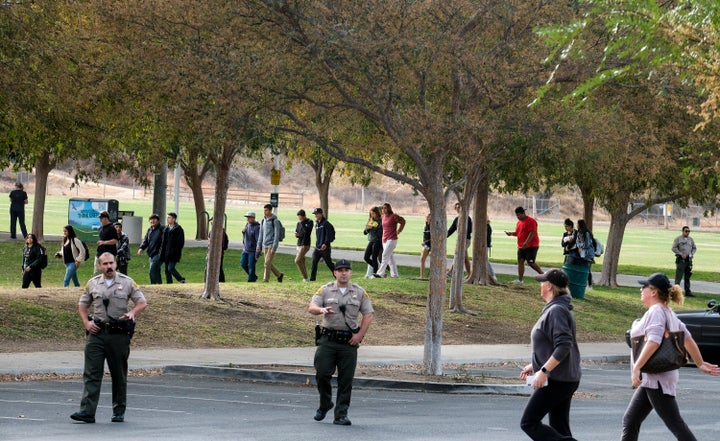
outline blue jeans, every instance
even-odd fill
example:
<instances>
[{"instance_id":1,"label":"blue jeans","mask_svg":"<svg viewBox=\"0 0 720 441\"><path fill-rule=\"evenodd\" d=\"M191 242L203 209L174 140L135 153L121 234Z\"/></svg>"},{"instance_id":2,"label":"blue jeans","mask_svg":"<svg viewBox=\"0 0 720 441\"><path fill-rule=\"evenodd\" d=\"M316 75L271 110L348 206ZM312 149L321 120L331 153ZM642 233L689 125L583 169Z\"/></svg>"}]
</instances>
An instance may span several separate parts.
<instances>
[{"instance_id":1,"label":"blue jeans","mask_svg":"<svg viewBox=\"0 0 720 441\"><path fill-rule=\"evenodd\" d=\"M173 281L173 276L180 282L185 283L185 278L177 271L176 266L178 262L165 262L165 272L167 284L171 284Z\"/></svg>"},{"instance_id":2,"label":"blue jeans","mask_svg":"<svg viewBox=\"0 0 720 441\"><path fill-rule=\"evenodd\" d=\"M162 264L160 260L160 254L149 258L149 275L151 284L162 284L161 268Z\"/></svg>"},{"instance_id":3,"label":"blue jeans","mask_svg":"<svg viewBox=\"0 0 720 441\"><path fill-rule=\"evenodd\" d=\"M79 281L77 275L77 269L74 261L69 263L66 263L66 271L63 283L63 287L68 287L71 279L75 287L80 287Z\"/></svg>"},{"instance_id":4,"label":"blue jeans","mask_svg":"<svg viewBox=\"0 0 720 441\"><path fill-rule=\"evenodd\" d=\"M248 282L255 282L258 278L256 274L256 264L257 260L255 251L243 251L242 256L241 254L240 264L243 269L248 275Z\"/></svg>"}]
</instances>

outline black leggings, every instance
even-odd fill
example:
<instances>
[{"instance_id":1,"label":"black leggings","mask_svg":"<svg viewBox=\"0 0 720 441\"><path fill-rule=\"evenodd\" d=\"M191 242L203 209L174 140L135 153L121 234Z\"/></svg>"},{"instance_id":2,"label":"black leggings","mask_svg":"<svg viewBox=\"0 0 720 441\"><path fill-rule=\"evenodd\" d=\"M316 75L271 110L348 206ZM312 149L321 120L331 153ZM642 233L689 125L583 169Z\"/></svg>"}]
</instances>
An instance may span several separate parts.
<instances>
[{"instance_id":1,"label":"black leggings","mask_svg":"<svg viewBox=\"0 0 720 441\"><path fill-rule=\"evenodd\" d=\"M633 441L638 439L641 425L648 415L654 409L667 427L679 441L696 441L695 437L681 416L679 410L675 396L664 394L661 388L655 389L640 387L636 390L624 414L623 419L622 441Z\"/></svg>"},{"instance_id":2,"label":"black leggings","mask_svg":"<svg viewBox=\"0 0 720 441\"><path fill-rule=\"evenodd\" d=\"M382 251L382 243L379 241L375 241L373 242L369 242L366 248L364 256L364 261L373 268L373 273L377 273L379 265L379 257Z\"/></svg>"},{"instance_id":3,"label":"black leggings","mask_svg":"<svg viewBox=\"0 0 720 441\"><path fill-rule=\"evenodd\" d=\"M31 282L37 288L41 288L41 280L42 270L38 269L32 269L29 271L23 272L22 279L22 288L28 288Z\"/></svg>"},{"instance_id":4,"label":"black leggings","mask_svg":"<svg viewBox=\"0 0 720 441\"><path fill-rule=\"evenodd\" d=\"M521 428L530 438L536 441L567 440L573 440L569 424L570 407L572 398L579 385L579 381L571 382L558 381L549 379L547 386L535 390L528 402L521 419ZM543 424L543 418L549 413L549 425Z\"/></svg>"}]
</instances>

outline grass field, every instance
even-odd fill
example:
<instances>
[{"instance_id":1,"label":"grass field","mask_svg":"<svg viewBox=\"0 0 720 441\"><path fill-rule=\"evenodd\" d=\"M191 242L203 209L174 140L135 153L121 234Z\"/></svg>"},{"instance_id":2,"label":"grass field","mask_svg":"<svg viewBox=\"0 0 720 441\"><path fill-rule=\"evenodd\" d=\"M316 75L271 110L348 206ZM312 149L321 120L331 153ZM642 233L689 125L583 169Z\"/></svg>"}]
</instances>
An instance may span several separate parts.
<instances>
[{"instance_id":1,"label":"grass field","mask_svg":"<svg viewBox=\"0 0 720 441\"><path fill-rule=\"evenodd\" d=\"M674 275L674 257L670 249L673 240L680 231L633 225L626 230L619 262L620 272L641 275L659 271ZM720 235L717 231L698 230L691 233L698 247L698 253L694 261L694 278L698 280L720 281L714 264L720 260ZM364 249L367 243L362 231L367 217L366 213L331 211L330 220L336 226L337 237L333 247L348 249ZM559 244L563 229L560 220L549 220L541 218L539 224L541 246L537 261L544 267L561 266L563 258ZM493 261L511 263L515 261L516 246L515 238L504 235L503 230L514 230L515 219L493 219L493 245L491 255ZM59 235L67 221L68 197L48 196L44 218L46 235ZM400 237L396 253L419 254L425 216L406 216L408 226ZM235 206L231 204L227 209L228 234L231 241L241 241L241 228L245 222L244 214L248 211L254 211L261 215L262 207ZM120 210L131 211L143 218L143 229L147 228L147 218L151 209L151 200L120 200ZM179 212L179 221L185 229L187 238L194 238L196 233L194 205L181 202ZM288 230L287 244L293 244L292 232L297 219L295 215L297 208L280 207L278 216ZM605 244L608 232L608 225L597 225L593 233ZM0 211L0 231L7 231L9 220L8 210ZM2 252L4 262L12 262L9 249ZM451 238L448 243L448 254L452 254L456 242ZM604 258L599 258L593 269L598 272ZM29 223L31 218L30 207L26 215ZM313 207L304 207L308 213Z\"/></svg>"}]
</instances>

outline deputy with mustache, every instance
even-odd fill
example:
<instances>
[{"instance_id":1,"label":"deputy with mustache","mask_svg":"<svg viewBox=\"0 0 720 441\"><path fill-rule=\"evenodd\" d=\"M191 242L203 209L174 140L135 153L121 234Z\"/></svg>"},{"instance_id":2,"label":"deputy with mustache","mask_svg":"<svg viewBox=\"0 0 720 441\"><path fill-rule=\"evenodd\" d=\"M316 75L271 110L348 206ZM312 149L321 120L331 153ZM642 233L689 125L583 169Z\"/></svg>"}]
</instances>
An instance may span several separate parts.
<instances>
[{"instance_id":1,"label":"deputy with mustache","mask_svg":"<svg viewBox=\"0 0 720 441\"><path fill-rule=\"evenodd\" d=\"M133 280L127 276L116 271L115 255L105 252L98 257L98 268L100 274L90 279L79 301L78 312L87 333L83 379L84 388L79 411L70 416L73 420L86 423L94 423L99 399L105 361L106 359L112 380L112 422L123 422L126 408L128 362L131 338L134 331L135 317L148 306L145 297ZM129 301L133 302L133 308L129 309ZM93 314L89 315L89 307L93 308Z\"/></svg>"}]
</instances>

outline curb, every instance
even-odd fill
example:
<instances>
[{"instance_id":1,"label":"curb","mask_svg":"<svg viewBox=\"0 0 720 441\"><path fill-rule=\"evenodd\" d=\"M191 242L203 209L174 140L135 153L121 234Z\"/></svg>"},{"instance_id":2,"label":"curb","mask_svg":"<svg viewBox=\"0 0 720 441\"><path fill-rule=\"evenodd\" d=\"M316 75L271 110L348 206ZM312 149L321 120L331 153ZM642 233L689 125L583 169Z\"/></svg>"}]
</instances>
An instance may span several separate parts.
<instances>
[{"instance_id":1,"label":"curb","mask_svg":"<svg viewBox=\"0 0 720 441\"><path fill-rule=\"evenodd\" d=\"M419 382L359 377L355 377L353 381L353 387L359 388L453 394L485 394L530 396L530 390L524 385L487 384L453 383ZM315 376L312 374L242 368L236 368L190 365L168 365L163 370L163 374L174 375L192 375L239 379L245 381L275 383L297 384L306 386L315 385Z\"/></svg>"}]
</instances>

